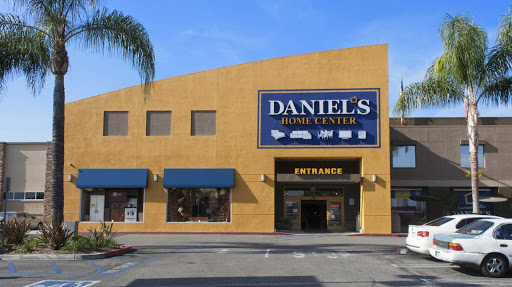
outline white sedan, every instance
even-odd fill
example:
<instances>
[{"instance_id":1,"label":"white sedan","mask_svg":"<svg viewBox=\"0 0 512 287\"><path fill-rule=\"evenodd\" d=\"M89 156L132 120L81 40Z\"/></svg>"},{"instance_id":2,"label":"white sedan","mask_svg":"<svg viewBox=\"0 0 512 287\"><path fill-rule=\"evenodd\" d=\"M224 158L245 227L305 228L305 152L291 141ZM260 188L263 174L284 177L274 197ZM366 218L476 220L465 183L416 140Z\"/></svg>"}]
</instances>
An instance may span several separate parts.
<instances>
[{"instance_id":1,"label":"white sedan","mask_svg":"<svg viewBox=\"0 0 512 287\"><path fill-rule=\"evenodd\" d=\"M447 233L454 232L458 229L468 224L480 219L491 218L502 218L498 216L470 214L463 214L459 215L454 215L442 217L429 222L423 225L409 225L408 235L406 239L406 247L412 251L424 254L429 255L429 249L432 245L432 240L435 234L442 233Z\"/></svg>"},{"instance_id":2,"label":"white sedan","mask_svg":"<svg viewBox=\"0 0 512 287\"><path fill-rule=\"evenodd\" d=\"M430 254L437 259L455 264L464 267L475 267L480 269L484 275L491 277L502 277L509 270L512 257L512 219L482 219L464 227L453 233L435 235L433 245L430 249Z\"/></svg>"}]
</instances>

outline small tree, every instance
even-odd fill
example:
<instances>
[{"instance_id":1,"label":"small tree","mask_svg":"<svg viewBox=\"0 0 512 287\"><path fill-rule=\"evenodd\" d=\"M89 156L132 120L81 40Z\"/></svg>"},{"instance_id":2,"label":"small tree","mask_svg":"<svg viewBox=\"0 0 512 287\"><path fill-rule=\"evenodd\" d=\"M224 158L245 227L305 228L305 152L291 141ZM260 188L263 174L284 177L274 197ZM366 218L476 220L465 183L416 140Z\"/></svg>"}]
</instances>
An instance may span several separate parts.
<instances>
[{"instance_id":1,"label":"small tree","mask_svg":"<svg viewBox=\"0 0 512 287\"><path fill-rule=\"evenodd\" d=\"M411 84L405 88L394 107L395 114L399 115L421 107L444 107L452 105L465 104L467 113L467 134L469 142L470 163L473 209L473 213L479 213L478 174L478 105L507 105L510 101L510 96L512 92L512 79L509 74L512 51L512 20L511 15L507 15L500 26L497 46L489 48L487 41L487 33L466 16L458 15L454 17L447 15L438 32L445 49L444 54L437 58L426 72L424 81Z\"/></svg>"}]
</instances>

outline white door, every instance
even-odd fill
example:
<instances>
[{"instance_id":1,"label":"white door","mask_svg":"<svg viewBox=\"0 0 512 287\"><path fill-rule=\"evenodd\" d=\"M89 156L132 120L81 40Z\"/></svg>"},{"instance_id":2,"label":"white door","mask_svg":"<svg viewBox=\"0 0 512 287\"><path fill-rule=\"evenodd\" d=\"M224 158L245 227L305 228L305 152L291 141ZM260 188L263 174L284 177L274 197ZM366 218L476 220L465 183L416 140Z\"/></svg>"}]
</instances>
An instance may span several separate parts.
<instances>
[{"instance_id":1,"label":"white door","mask_svg":"<svg viewBox=\"0 0 512 287\"><path fill-rule=\"evenodd\" d=\"M90 210L90 220L91 222L95 222L104 221L104 211L105 195L91 195Z\"/></svg>"}]
</instances>

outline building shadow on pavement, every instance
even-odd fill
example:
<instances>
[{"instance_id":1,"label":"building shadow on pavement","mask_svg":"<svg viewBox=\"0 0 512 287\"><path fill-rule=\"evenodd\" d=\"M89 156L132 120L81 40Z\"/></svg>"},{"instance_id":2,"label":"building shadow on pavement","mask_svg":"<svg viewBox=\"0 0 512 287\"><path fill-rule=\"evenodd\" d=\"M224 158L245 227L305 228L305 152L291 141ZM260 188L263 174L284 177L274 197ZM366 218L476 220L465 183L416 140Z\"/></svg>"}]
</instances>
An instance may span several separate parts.
<instances>
[{"instance_id":1,"label":"building shadow on pavement","mask_svg":"<svg viewBox=\"0 0 512 287\"><path fill-rule=\"evenodd\" d=\"M216 277L194 278L159 278L137 279L127 285L128 287L143 286L151 287L162 286L219 286L291 286L318 287L325 286L313 276L263 276L261 277Z\"/></svg>"}]
</instances>

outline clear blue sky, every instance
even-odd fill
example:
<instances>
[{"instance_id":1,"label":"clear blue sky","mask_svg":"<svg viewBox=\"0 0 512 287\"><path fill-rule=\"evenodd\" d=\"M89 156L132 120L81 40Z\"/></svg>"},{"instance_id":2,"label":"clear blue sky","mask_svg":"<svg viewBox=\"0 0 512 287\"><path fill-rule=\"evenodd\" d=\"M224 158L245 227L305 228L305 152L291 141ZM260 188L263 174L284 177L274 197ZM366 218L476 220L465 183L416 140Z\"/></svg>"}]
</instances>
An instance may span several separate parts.
<instances>
[{"instance_id":1,"label":"clear blue sky","mask_svg":"<svg viewBox=\"0 0 512 287\"><path fill-rule=\"evenodd\" d=\"M390 108L394 104L399 94L401 76L405 85L423 79L424 73L433 60L444 51L437 32L445 14L467 13L489 33L489 44L493 44L501 17L507 12L511 1L476 1L472 0L452 1L332 1L302 0L264 1L224 1L112 0L106 3L108 10L117 9L138 19L148 31L156 53L156 80L231 65L303 53L376 44L389 44L389 78ZM8 92L0 99L0 141L14 142L25 141L51 141L53 76L47 78L45 89L35 97L25 86L24 79L18 78L8 82ZM139 84L140 80L136 71L118 56L98 55L71 45L69 49L70 67L65 79L66 103ZM413 117L431 117L464 116L464 108L461 106L443 110L420 110L413 113ZM481 108L480 116L512 116L512 109L504 107ZM10 11L5 1L1 1L0 12Z\"/></svg>"}]
</instances>

